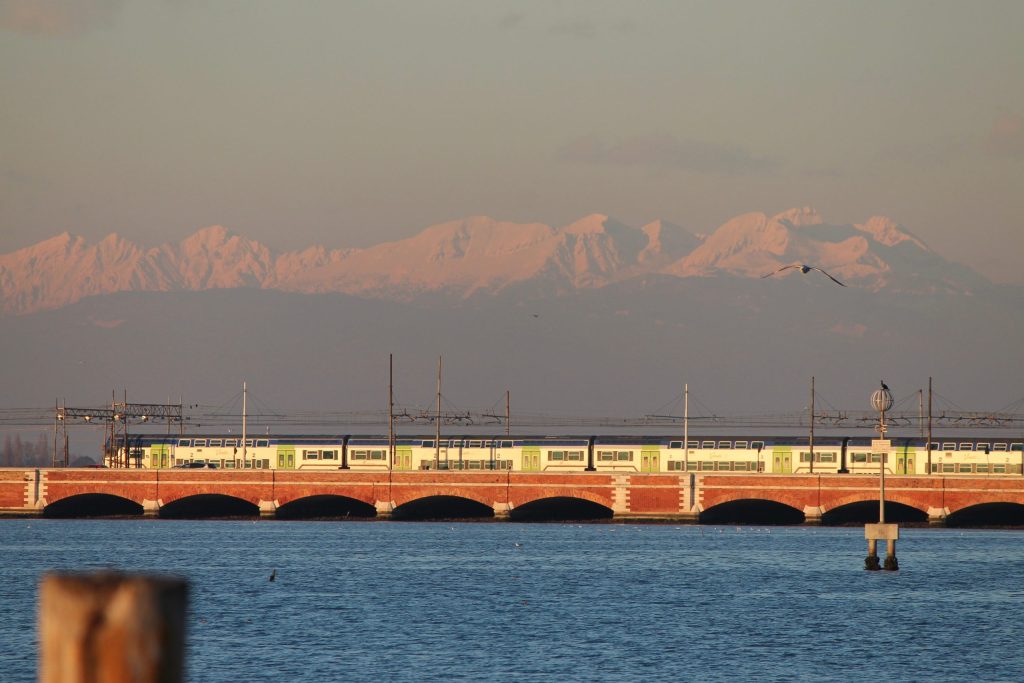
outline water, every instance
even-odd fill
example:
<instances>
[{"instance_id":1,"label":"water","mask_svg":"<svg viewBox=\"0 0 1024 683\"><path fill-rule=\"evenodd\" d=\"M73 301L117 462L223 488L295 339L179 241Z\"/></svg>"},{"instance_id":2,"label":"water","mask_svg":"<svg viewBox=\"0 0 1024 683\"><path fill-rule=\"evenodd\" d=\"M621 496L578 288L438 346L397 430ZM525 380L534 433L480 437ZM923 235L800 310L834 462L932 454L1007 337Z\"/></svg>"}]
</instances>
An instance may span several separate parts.
<instances>
[{"instance_id":1,"label":"water","mask_svg":"<svg viewBox=\"0 0 1024 683\"><path fill-rule=\"evenodd\" d=\"M187 657L189 681L382 680L607 680L611 681L754 680L1020 681L1024 676L1020 615L1024 606L1024 535L1020 532L908 529L899 543L900 573L862 571L866 546L862 529L719 527L543 524L39 520L0 520L0 681L34 681L36 666L35 610L39 575L46 570L115 568L187 576L192 586Z\"/></svg>"}]
</instances>

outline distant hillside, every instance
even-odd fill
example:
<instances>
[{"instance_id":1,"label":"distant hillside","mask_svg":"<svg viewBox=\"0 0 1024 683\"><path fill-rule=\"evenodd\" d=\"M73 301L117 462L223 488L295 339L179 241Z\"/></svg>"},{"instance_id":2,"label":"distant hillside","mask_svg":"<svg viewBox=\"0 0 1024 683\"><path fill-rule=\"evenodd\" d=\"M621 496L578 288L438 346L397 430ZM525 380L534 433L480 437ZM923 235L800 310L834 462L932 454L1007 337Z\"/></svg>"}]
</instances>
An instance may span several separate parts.
<instances>
[{"instance_id":1,"label":"distant hillside","mask_svg":"<svg viewBox=\"0 0 1024 683\"><path fill-rule=\"evenodd\" d=\"M113 234L94 245L67 233L0 257L0 311L15 315L62 307L87 297L122 292L164 292L251 288L301 293L342 293L364 298L411 301L427 295L458 299L524 288L539 295L560 295L658 275L676 278L702 278L726 275L753 279L797 261L822 267L854 288L919 293L970 293L990 285L984 277L931 251L922 241L887 217L875 217L857 225L828 225L812 208L792 209L772 217L756 212L732 219L703 239L662 220L635 229L598 213L561 227L503 222L478 216L432 226L412 237L363 249L328 249L321 246L276 254L261 244L217 226L202 229L181 242L145 249ZM790 271L781 277L801 277Z\"/></svg>"}]
</instances>

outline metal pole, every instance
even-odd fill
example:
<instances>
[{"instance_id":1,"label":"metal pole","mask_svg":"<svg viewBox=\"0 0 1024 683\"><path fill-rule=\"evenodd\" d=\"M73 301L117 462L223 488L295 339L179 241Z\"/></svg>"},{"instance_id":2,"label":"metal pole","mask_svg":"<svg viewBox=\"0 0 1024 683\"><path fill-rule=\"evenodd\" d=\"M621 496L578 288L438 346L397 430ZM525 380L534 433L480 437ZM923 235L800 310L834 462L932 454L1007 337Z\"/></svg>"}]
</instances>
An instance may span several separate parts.
<instances>
[{"instance_id":1,"label":"metal pole","mask_svg":"<svg viewBox=\"0 0 1024 683\"><path fill-rule=\"evenodd\" d=\"M814 412L815 390L815 379L812 375L811 382L811 386L809 410L809 421L810 425L809 430L809 445L810 473L813 474L814 470Z\"/></svg>"},{"instance_id":2,"label":"metal pole","mask_svg":"<svg viewBox=\"0 0 1024 683\"><path fill-rule=\"evenodd\" d=\"M508 389L506 392L506 437L510 437L510 392Z\"/></svg>"},{"instance_id":3,"label":"metal pole","mask_svg":"<svg viewBox=\"0 0 1024 683\"><path fill-rule=\"evenodd\" d=\"M242 469L245 469L247 462L247 382L243 379L243 402L242 425Z\"/></svg>"},{"instance_id":4,"label":"metal pole","mask_svg":"<svg viewBox=\"0 0 1024 683\"><path fill-rule=\"evenodd\" d=\"M932 472L932 377L929 377L928 410L928 428L927 438L928 442L927 447L927 469L929 476Z\"/></svg>"},{"instance_id":5,"label":"metal pole","mask_svg":"<svg viewBox=\"0 0 1024 683\"><path fill-rule=\"evenodd\" d=\"M922 438L924 437L924 411L923 390L919 389L918 391L919 397L919 431Z\"/></svg>"},{"instance_id":6,"label":"metal pole","mask_svg":"<svg viewBox=\"0 0 1024 683\"><path fill-rule=\"evenodd\" d=\"M57 448L58 426L59 417L60 415L58 399L55 398L54 428L53 433L53 453L51 461L51 466L56 466L57 458Z\"/></svg>"},{"instance_id":7,"label":"metal pole","mask_svg":"<svg viewBox=\"0 0 1024 683\"><path fill-rule=\"evenodd\" d=\"M887 453L880 453L880 495L879 502L880 506L879 519L879 524L885 524L885 461ZM880 439L885 439L886 430L885 421L885 409L880 412Z\"/></svg>"},{"instance_id":8,"label":"metal pole","mask_svg":"<svg viewBox=\"0 0 1024 683\"><path fill-rule=\"evenodd\" d=\"M436 406L436 412L435 425L436 429L435 438L435 470L439 468L440 430L441 408L441 384L442 362L442 357L439 355L437 381Z\"/></svg>"},{"instance_id":9,"label":"metal pole","mask_svg":"<svg viewBox=\"0 0 1024 683\"><path fill-rule=\"evenodd\" d=\"M684 471L689 472L688 461L689 450L688 433L688 383L684 383L684 465Z\"/></svg>"},{"instance_id":10,"label":"metal pole","mask_svg":"<svg viewBox=\"0 0 1024 683\"><path fill-rule=\"evenodd\" d=\"M389 374L388 397L388 421L389 435L388 439L389 447L389 461L388 469L391 469L394 461L395 453L394 421L393 398L393 354L389 354Z\"/></svg>"}]
</instances>

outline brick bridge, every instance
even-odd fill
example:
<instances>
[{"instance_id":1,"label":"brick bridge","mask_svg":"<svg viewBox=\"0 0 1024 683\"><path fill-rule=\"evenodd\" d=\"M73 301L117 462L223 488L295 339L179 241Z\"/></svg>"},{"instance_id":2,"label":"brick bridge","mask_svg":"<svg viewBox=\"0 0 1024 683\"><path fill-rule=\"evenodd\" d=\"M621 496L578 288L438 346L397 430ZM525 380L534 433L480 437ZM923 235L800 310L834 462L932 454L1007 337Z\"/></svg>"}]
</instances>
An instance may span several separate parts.
<instances>
[{"instance_id":1,"label":"brick bridge","mask_svg":"<svg viewBox=\"0 0 1024 683\"><path fill-rule=\"evenodd\" d=\"M519 519L597 517L644 520L828 523L877 520L878 477L844 475L644 474L482 472L363 472L337 471L307 472L259 470L247 471L75 469L0 469L0 515L88 516L92 514L143 514L149 516L241 516L288 517L306 509L307 516L408 517L490 517ZM886 478L887 515L891 520L939 523L981 510L1002 509L1020 523L1024 520L1024 477L955 477L902 476Z\"/></svg>"}]
</instances>

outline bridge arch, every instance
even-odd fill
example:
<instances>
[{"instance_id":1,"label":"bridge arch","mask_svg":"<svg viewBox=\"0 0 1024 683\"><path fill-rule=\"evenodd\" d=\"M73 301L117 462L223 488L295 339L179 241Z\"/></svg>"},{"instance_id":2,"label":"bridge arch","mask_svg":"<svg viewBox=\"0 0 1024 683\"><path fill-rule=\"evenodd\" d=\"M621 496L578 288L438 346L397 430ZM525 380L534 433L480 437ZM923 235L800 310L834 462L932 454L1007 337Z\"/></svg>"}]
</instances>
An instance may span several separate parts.
<instances>
[{"instance_id":1,"label":"bridge arch","mask_svg":"<svg viewBox=\"0 0 1024 683\"><path fill-rule=\"evenodd\" d=\"M785 503L768 499L742 498L722 502L703 510L698 517L701 524L744 524L781 526L782 525L798 525L806 522L803 511Z\"/></svg>"},{"instance_id":2,"label":"bridge arch","mask_svg":"<svg viewBox=\"0 0 1024 683\"><path fill-rule=\"evenodd\" d=\"M869 523L877 523L879 518L879 503L877 498L865 500L853 500L837 506L832 507L824 511L821 520L822 525L833 526L858 526ZM914 505L894 500L889 500L887 495L885 506L886 522L903 524L926 523L928 519L928 512Z\"/></svg>"},{"instance_id":3,"label":"bridge arch","mask_svg":"<svg viewBox=\"0 0 1024 683\"><path fill-rule=\"evenodd\" d=\"M1024 527L1024 504L1011 502L989 502L964 507L950 513L946 518L945 522L948 527Z\"/></svg>"},{"instance_id":4,"label":"bridge arch","mask_svg":"<svg viewBox=\"0 0 1024 683\"><path fill-rule=\"evenodd\" d=\"M410 500L394 508L391 515L392 519L409 521L418 520L461 519L488 518L494 517L494 510L492 506L468 497L451 495L429 495Z\"/></svg>"},{"instance_id":5,"label":"bridge arch","mask_svg":"<svg viewBox=\"0 0 1024 683\"><path fill-rule=\"evenodd\" d=\"M238 497L222 494L201 493L182 497L162 505L159 512L160 518L173 519L241 518L253 518L259 516L259 506L251 501Z\"/></svg>"},{"instance_id":6,"label":"bridge arch","mask_svg":"<svg viewBox=\"0 0 1024 683\"><path fill-rule=\"evenodd\" d=\"M105 493L83 493L68 496L47 504L43 511L43 516L49 518L74 518L143 516L143 505L124 497Z\"/></svg>"},{"instance_id":7,"label":"bridge arch","mask_svg":"<svg viewBox=\"0 0 1024 683\"><path fill-rule=\"evenodd\" d=\"M336 494L323 494L302 497L291 500L277 508L275 516L279 519L368 519L376 516L376 510L375 506L358 499Z\"/></svg>"},{"instance_id":8,"label":"bridge arch","mask_svg":"<svg viewBox=\"0 0 1024 683\"><path fill-rule=\"evenodd\" d=\"M512 509L509 516L512 521L565 521L598 520L611 519L614 515L611 507L591 499L597 496L584 497L578 496L556 496L541 498L519 505Z\"/></svg>"}]
</instances>

